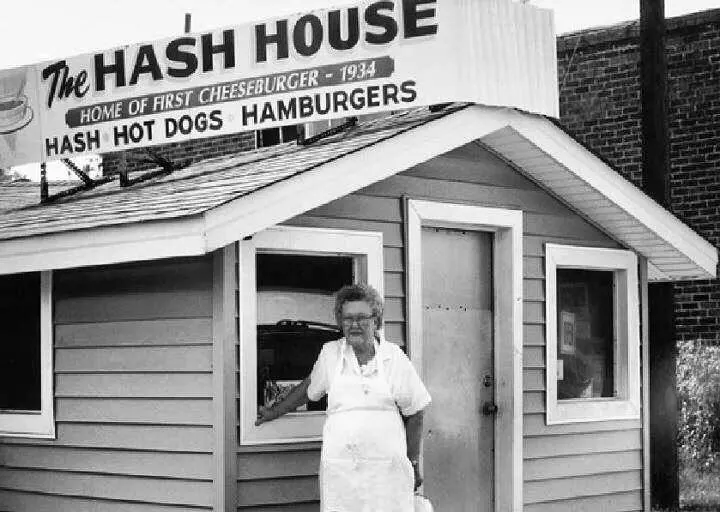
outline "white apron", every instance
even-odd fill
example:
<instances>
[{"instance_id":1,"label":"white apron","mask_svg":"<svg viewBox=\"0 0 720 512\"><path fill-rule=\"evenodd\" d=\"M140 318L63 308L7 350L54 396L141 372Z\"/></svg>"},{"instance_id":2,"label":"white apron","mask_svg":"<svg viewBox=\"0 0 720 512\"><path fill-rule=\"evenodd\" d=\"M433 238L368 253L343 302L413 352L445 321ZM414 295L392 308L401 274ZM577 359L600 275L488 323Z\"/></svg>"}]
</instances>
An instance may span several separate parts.
<instances>
[{"instance_id":1,"label":"white apron","mask_svg":"<svg viewBox=\"0 0 720 512\"><path fill-rule=\"evenodd\" d=\"M341 344L341 355L328 391L328 413L324 428L320 470L321 512L413 512L414 473L406 454L406 440L403 422L390 391L377 345L375 345L375 358L377 370L370 375L346 374L342 372L346 343L344 339Z\"/></svg>"}]
</instances>

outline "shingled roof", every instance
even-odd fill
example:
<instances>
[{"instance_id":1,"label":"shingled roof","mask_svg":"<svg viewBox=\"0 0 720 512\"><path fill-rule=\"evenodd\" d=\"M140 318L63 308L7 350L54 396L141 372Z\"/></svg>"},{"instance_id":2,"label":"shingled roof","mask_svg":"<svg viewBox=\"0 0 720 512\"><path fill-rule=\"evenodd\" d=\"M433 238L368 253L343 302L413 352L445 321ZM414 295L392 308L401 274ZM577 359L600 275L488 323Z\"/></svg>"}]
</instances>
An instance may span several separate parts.
<instances>
[{"instance_id":1,"label":"shingled roof","mask_svg":"<svg viewBox=\"0 0 720 512\"><path fill-rule=\"evenodd\" d=\"M123 188L116 181L46 204L39 204L39 186L35 184L34 200L29 201L26 184L1 187L0 201L4 201L15 192L19 194L8 209L0 205L4 210L0 222L0 240L77 230L198 215L234 199L244 196L274 183L302 173L319 165L391 137L466 106L456 106L444 112L430 113L426 108L407 111L363 123L340 133L306 146L290 143L203 161L168 175Z\"/></svg>"},{"instance_id":2,"label":"shingled roof","mask_svg":"<svg viewBox=\"0 0 720 512\"><path fill-rule=\"evenodd\" d=\"M40 202L40 187L39 183L26 180L15 180L17 181L0 182L0 211L17 209L23 207L29 206ZM64 181L53 181L49 182L49 192L53 194L70 188L79 185L81 181L62 180Z\"/></svg>"},{"instance_id":3,"label":"shingled roof","mask_svg":"<svg viewBox=\"0 0 720 512\"><path fill-rule=\"evenodd\" d=\"M309 145L288 144L204 161L167 175L123 188L116 181L46 204L21 205L0 211L0 273L40 270L206 254L471 142L482 144L620 243L647 258L650 280L706 279L715 277L718 255L715 248L547 118L507 108L457 104L438 110L416 109L368 121Z\"/></svg>"}]
</instances>

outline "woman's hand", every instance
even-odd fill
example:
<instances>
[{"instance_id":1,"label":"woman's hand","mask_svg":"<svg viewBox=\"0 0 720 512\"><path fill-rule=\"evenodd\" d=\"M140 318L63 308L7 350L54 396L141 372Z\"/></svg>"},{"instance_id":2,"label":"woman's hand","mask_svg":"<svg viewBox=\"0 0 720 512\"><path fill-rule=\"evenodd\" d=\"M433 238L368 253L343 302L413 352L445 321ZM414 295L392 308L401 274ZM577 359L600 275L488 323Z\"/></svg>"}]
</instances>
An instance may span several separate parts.
<instances>
[{"instance_id":1,"label":"woman's hand","mask_svg":"<svg viewBox=\"0 0 720 512\"><path fill-rule=\"evenodd\" d=\"M255 426L274 420L287 413L295 410L300 406L308 402L307 390L310 383L310 378L308 377L300 383L293 387L286 397L271 407L260 406L258 409L258 414Z\"/></svg>"},{"instance_id":2,"label":"woman's hand","mask_svg":"<svg viewBox=\"0 0 720 512\"><path fill-rule=\"evenodd\" d=\"M277 419L281 415L271 407L260 406L258 410L258 414L257 419L254 426L258 426L264 423Z\"/></svg>"},{"instance_id":3,"label":"woman's hand","mask_svg":"<svg viewBox=\"0 0 720 512\"><path fill-rule=\"evenodd\" d=\"M420 471L419 461L420 451L420 440L423 427L423 418L424 412L421 410L414 414L405 418L405 423L407 447L407 455L412 464L414 476L415 490L419 488L423 481L422 475Z\"/></svg>"}]
</instances>

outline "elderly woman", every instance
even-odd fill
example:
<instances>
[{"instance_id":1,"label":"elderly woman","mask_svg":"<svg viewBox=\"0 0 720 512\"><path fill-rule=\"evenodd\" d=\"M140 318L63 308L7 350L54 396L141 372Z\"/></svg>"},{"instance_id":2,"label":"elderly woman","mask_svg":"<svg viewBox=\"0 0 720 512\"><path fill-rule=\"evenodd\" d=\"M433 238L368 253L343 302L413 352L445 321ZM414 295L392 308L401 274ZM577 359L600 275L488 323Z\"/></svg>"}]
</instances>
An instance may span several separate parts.
<instances>
[{"instance_id":1,"label":"elderly woman","mask_svg":"<svg viewBox=\"0 0 720 512\"><path fill-rule=\"evenodd\" d=\"M311 400L319 400L323 395L328 394L327 419L324 426L320 468L321 510L328 512L413 512L413 492L422 482L418 464L424 409L430 402L430 397L409 360L399 347L382 339L378 332L383 320L383 302L377 291L369 285L356 284L342 288L336 295L335 314L337 323L343 330L344 338L324 344L310 375L281 402L270 408L260 407L257 424L273 420Z\"/></svg>"}]
</instances>

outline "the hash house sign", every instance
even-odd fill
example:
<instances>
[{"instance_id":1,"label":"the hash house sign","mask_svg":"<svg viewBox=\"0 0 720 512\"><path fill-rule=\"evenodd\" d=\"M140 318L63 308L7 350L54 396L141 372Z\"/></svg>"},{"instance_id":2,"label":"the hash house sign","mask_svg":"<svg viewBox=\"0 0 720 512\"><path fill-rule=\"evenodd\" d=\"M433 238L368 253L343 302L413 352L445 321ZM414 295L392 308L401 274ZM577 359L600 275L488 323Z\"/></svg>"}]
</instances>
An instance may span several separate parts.
<instances>
[{"instance_id":1,"label":"the hash house sign","mask_svg":"<svg viewBox=\"0 0 720 512\"><path fill-rule=\"evenodd\" d=\"M557 117L558 106L553 23L550 11L508 0L381 0L296 14L291 16L176 37L0 71L0 167L186 140L249 130L457 101L506 106Z\"/></svg>"}]
</instances>

